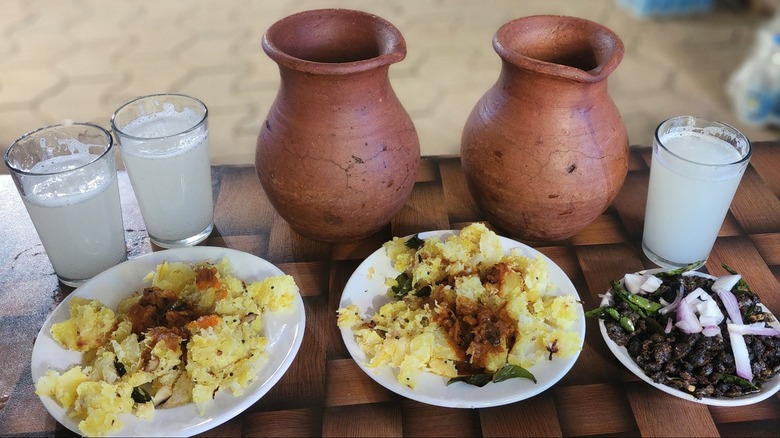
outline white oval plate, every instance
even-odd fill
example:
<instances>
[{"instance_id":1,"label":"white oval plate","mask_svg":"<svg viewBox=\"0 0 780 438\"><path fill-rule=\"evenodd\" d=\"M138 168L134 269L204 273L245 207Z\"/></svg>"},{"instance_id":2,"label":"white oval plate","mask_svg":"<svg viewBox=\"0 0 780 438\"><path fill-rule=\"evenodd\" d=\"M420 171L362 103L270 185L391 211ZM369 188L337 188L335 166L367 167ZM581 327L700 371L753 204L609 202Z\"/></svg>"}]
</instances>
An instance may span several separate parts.
<instances>
[{"instance_id":1,"label":"white oval plate","mask_svg":"<svg viewBox=\"0 0 780 438\"><path fill-rule=\"evenodd\" d=\"M163 261L197 262L207 260L218 261L226 256L230 262L235 276L247 282L257 281L270 276L284 274L276 266L256 256L239 251L225 248L196 246L155 252L121 263L96 276L78 288L65 299L46 320L36 339L32 354L31 367L33 382L37 381L49 369L64 370L81 362L81 353L64 349L50 336L51 325L69 318L68 302L74 297L97 299L109 308L116 309L120 300L150 284L142 280ZM269 312L264 315L264 335L268 340L267 348L268 360L255 379L240 397L235 397L228 391L219 391L201 416L194 403L167 409L157 409L153 419L149 421L140 419L131 414L122 414L121 419L125 426L115 434L123 436L189 436L204 432L225 422L248 408L269 391L281 378L293 361L300 347L305 327L305 314L302 300L299 294L290 312ZM76 420L67 415L65 410L49 397L40 397L43 404L54 418L73 432L80 434Z\"/></svg>"},{"instance_id":2,"label":"white oval plate","mask_svg":"<svg viewBox=\"0 0 780 438\"><path fill-rule=\"evenodd\" d=\"M551 361L538 364L529 369L537 379L537 383L527 379L518 378L479 387L460 382L446 386L447 378L430 373L422 373L414 390L398 382L391 367L368 368L366 355L355 341L353 331L348 328L341 328L341 334L349 353L365 373L387 389L410 399L436 406L459 408L481 408L504 405L529 398L542 392L560 380L571 368L579 357L579 352L565 359L555 358ZM394 278L401 273L393 268L384 248L380 248L368 257L356 270L347 282L340 303L340 308L356 303L362 315L372 315L383 305L390 301L385 283L387 278ZM506 253L512 248L520 248L522 255L533 258L542 257L546 262L550 277L556 288L555 295L574 294L579 305L579 297L573 284L560 267L542 253L519 242L498 236ZM585 329L585 320L582 306L577 305L578 320L573 323L573 327L579 334L580 349L584 341ZM420 233L420 238L457 234L459 232L443 230Z\"/></svg>"},{"instance_id":3,"label":"white oval plate","mask_svg":"<svg viewBox=\"0 0 780 438\"><path fill-rule=\"evenodd\" d=\"M760 392L736 398L709 398L705 397L698 399L687 393L662 384L657 383L650 379L631 357L625 347L617 345L608 335L603 319L599 318L599 325L601 333L608 347L619 361L634 374L642 380L654 387L666 393L682 399L698 403L715 406L741 406L753 404L769 398L780 389L780 373L769 381L764 383ZM611 304L611 294L608 290L600 303L601 307ZM685 275L695 275L713 279L717 278L710 275L694 271ZM661 272L663 269L652 269L638 272L641 274ZM769 324L776 328L780 329L780 325L776 320ZM767 308L762 305L763 310L771 314Z\"/></svg>"}]
</instances>

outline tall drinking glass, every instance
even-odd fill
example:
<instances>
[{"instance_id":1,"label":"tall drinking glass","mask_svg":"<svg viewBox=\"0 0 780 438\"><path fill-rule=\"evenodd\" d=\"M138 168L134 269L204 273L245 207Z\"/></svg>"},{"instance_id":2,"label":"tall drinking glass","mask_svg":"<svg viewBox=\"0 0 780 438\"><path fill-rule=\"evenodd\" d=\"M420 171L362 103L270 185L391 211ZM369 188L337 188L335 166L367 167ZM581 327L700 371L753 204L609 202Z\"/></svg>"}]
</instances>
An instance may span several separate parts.
<instances>
[{"instance_id":1,"label":"tall drinking glass","mask_svg":"<svg viewBox=\"0 0 780 438\"><path fill-rule=\"evenodd\" d=\"M213 229L213 204L208 143L207 106L196 98L175 94L160 94L137 98L120 107L111 117L111 126L119 141L121 154L139 205L151 241L159 246L167 248L195 245L206 239Z\"/></svg>"},{"instance_id":2,"label":"tall drinking glass","mask_svg":"<svg viewBox=\"0 0 780 438\"><path fill-rule=\"evenodd\" d=\"M740 131L726 124L689 116L678 116L662 122L655 132L642 246L648 258L661 267L676 268L696 263L700 266L706 261L713 246L740 181L749 161L752 150L750 142Z\"/></svg>"},{"instance_id":3,"label":"tall drinking glass","mask_svg":"<svg viewBox=\"0 0 780 438\"><path fill-rule=\"evenodd\" d=\"M77 287L88 279L126 259L126 246L117 179L112 137L107 131L96 125L75 123L45 127L24 135L14 142L4 155L4 161L9 170L56 274L61 282L67 285Z\"/></svg>"}]
</instances>

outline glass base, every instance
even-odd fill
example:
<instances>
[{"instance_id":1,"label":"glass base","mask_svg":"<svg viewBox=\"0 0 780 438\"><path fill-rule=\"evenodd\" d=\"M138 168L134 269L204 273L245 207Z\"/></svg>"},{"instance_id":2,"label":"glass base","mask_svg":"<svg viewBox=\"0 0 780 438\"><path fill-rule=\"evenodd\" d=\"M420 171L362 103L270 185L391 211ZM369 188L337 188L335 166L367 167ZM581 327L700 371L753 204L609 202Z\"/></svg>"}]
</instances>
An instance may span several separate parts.
<instances>
[{"instance_id":1,"label":"glass base","mask_svg":"<svg viewBox=\"0 0 780 438\"><path fill-rule=\"evenodd\" d=\"M57 277L60 283L70 287L77 288L93 278L94 276L89 278L81 279L72 279L63 277L57 274ZM127 261L127 254L126 250L121 259L114 264L106 268L106 270L123 262Z\"/></svg>"},{"instance_id":2,"label":"glass base","mask_svg":"<svg viewBox=\"0 0 780 438\"><path fill-rule=\"evenodd\" d=\"M177 240L168 240L158 239L153 236L149 235L151 242L156 245L163 248L176 248L193 246L205 240L211 233L213 229L213 221L201 232L189 238Z\"/></svg>"},{"instance_id":3,"label":"glass base","mask_svg":"<svg viewBox=\"0 0 780 438\"><path fill-rule=\"evenodd\" d=\"M649 248L643 240L642 245L643 251L650 261L662 268L671 270L681 268L688 267L692 270L698 269L706 263L706 259L698 261L692 261L688 263L680 263L671 261L657 255Z\"/></svg>"},{"instance_id":4,"label":"glass base","mask_svg":"<svg viewBox=\"0 0 780 438\"><path fill-rule=\"evenodd\" d=\"M59 282L67 286L74 287L72 288L77 288L82 285L87 281L89 280L89 278L85 279L78 280L68 279L58 276L57 277L59 281Z\"/></svg>"}]
</instances>

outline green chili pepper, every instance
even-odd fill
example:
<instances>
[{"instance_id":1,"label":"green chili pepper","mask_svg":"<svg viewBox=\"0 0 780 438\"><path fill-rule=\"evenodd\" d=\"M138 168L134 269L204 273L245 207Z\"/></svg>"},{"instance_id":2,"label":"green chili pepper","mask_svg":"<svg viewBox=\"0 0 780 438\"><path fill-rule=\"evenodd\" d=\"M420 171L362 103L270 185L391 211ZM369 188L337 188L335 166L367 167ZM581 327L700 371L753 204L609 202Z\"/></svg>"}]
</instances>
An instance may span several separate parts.
<instances>
[{"instance_id":1,"label":"green chili pepper","mask_svg":"<svg viewBox=\"0 0 780 438\"><path fill-rule=\"evenodd\" d=\"M630 318L626 316L622 316L614 307L604 306L603 307L599 307L586 312L585 315L586 317L599 316L606 313L608 315L617 322L628 332L633 332L635 329L634 325Z\"/></svg>"},{"instance_id":2,"label":"green chili pepper","mask_svg":"<svg viewBox=\"0 0 780 438\"><path fill-rule=\"evenodd\" d=\"M622 316L619 320L620 325L627 331L630 332L634 332L635 328L633 323L631 319L626 316Z\"/></svg>"},{"instance_id":3,"label":"green chili pepper","mask_svg":"<svg viewBox=\"0 0 780 438\"><path fill-rule=\"evenodd\" d=\"M655 273L654 275L659 278L663 279L672 277L683 274L683 273L691 271L704 264L704 260L695 262L683 267L668 271Z\"/></svg>"},{"instance_id":4,"label":"green chili pepper","mask_svg":"<svg viewBox=\"0 0 780 438\"><path fill-rule=\"evenodd\" d=\"M644 310L648 311L650 315L658 312L663 306L658 302L650 300L638 295L628 293L628 300L635 304Z\"/></svg>"},{"instance_id":5,"label":"green chili pepper","mask_svg":"<svg viewBox=\"0 0 780 438\"><path fill-rule=\"evenodd\" d=\"M612 317L616 320L618 320L620 316L618 311L614 307L606 306L601 306L603 307L598 307L585 312L585 316L587 317L600 316L605 313L609 314Z\"/></svg>"},{"instance_id":6,"label":"green chili pepper","mask_svg":"<svg viewBox=\"0 0 780 438\"><path fill-rule=\"evenodd\" d=\"M618 281L613 280L611 283L612 287L616 294L626 301L635 305L645 311L650 315L654 315L663 307L660 303L652 301L636 294L630 293L623 288Z\"/></svg>"},{"instance_id":7,"label":"green chili pepper","mask_svg":"<svg viewBox=\"0 0 780 438\"><path fill-rule=\"evenodd\" d=\"M590 317L599 316L605 312L608 307L599 307L595 308L585 312L585 317Z\"/></svg>"},{"instance_id":8,"label":"green chili pepper","mask_svg":"<svg viewBox=\"0 0 780 438\"><path fill-rule=\"evenodd\" d=\"M638 313L641 317L646 317L646 313L639 306L632 302L628 298L628 293L624 290L615 290L614 296L627 304L634 312Z\"/></svg>"},{"instance_id":9,"label":"green chili pepper","mask_svg":"<svg viewBox=\"0 0 780 438\"><path fill-rule=\"evenodd\" d=\"M598 307L585 312L585 316L587 317L600 316L605 313L609 314L613 318L617 321L620 316L618 311L614 307L606 306L601 306L603 307Z\"/></svg>"},{"instance_id":10,"label":"green chili pepper","mask_svg":"<svg viewBox=\"0 0 780 438\"><path fill-rule=\"evenodd\" d=\"M612 307L606 307L605 310L607 314L617 321L619 321L621 317L621 316L617 310L618 309L616 309Z\"/></svg>"},{"instance_id":11,"label":"green chili pepper","mask_svg":"<svg viewBox=\"0 0 780 438\"><path fill-rule=\"evenodd\" d=\"M628 304L628 305L633 311L637 313L643 318L647 317L646 312L641 307L630 300L626 291L616 291L615 296L623 301Z\"/></svg>"},{"instance_id":12,"label":"green chili pepper","mask_svg":"<svg viewBox=\"0 0 780 438\"><path fill-rule=\"evenodd\" d=\"M631 319L626 316L620 315L616 308L607 308L607 313L624 328L627 332L634 332L635 328L633 323Z\"/></svg>"}]
</instances>

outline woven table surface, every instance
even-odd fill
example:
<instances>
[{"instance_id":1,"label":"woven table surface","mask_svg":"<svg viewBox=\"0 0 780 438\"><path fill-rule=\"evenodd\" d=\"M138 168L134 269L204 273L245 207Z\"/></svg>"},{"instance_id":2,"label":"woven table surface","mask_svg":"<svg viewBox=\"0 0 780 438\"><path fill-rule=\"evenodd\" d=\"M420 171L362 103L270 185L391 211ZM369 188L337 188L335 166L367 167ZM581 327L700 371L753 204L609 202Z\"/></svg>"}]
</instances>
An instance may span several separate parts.
<instances>
[{"instance_id":1,"label":"woven table surface","mask_svg":"<svg viewBox=\"0 0 780 438\"><path fill-rule=\"evenodd\" d=\"M405 399L377 384L359 368L346 350L336 323L336 312L343 287L360 262L391 238L428 230L457 229L484 218L469 194L458 157L423 157L414 191L401 212L380 232L363 241L341 244L324 244L298 236L274 210L263 192L253 166L214 166L215 231L203 245L231 247L264 258L295 278L303 296L307 321L302 346L290 369L262 399L238 416L204 434L211 436L568 436L597 435L688 436L776 436L780 428L780 400L777 395L748 407L712 407L675 398L641 381L616 360L600 335L597 320L587 320L585 345L574 367L555 386L532 398L504 406L481 409L457 409L432 406ZM0 435L31 436L72 434L50 416L35 394L30 371L30 357L36 335L49 313L73 290L59 284L9 175L0 176L0 349ZM740 272L774 314L780 311L780 143L755 143L753 155L704 271L717 275L724 275L723 262ZM632 148L629 172L622 190L610 208L580 234L561 242L524 242L550 257L572 280L587 310L596 306L612 280L632 271L656 267L644 257L640 247L650 162L650 148ZM126 173L119 173L129 259L160 249L150 244Z\"/></svg>"}]
</instances>

